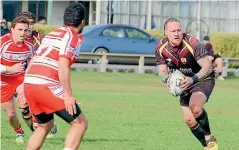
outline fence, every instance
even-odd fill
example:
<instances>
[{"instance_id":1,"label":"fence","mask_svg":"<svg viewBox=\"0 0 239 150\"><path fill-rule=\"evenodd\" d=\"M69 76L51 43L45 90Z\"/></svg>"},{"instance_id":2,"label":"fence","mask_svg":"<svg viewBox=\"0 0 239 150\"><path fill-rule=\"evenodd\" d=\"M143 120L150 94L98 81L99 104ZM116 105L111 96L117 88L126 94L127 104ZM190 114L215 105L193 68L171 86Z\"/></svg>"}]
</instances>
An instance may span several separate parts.
<instances>
[{"instance_id":1,"label":"fence","mask_svg":"<svg viewBox=\"0 0 239 150\"><path fill-rule=\"evenodd\" d=\"M138 73L142 74L146 72L144 71L147 69L156 69L156 65L154 66L149 66L145 65L145 62L148 61L155 61L155 56L153 55L148 55L128 54L118 54L106 53L102 54L96 53L81 53L78 59L78 60L87 59L89 60L94 59L100 59L100 64L84 64L76 63L71 67L74 69L78 69L83 67L88 68L98 68L100 72L106 72L107 68L134 68L136 69ZM223 76L228 76L228 73L232 73L237 76L239 76L239 69L232 69L227 67L231 64L235 64L239 65L239 58L224 58L224 62L225 64L223 74ZM137 66L129 65L112 65L108 64L108 61L111 60L120 60L118 59L122 59L126 61L128 60L138 62L138 64Z\"/></svg>"},{"instance_id":2,"label":"fence","mask_svg":"<svg viewBox=\"0 0 239 150\"><path fill-rule=\"evenodd\" d=\"M138 62L138 67L137 69L139 74L145 73L145 62L146 60L153 61L155 60L155 57L152 55L143 55L125 54L113 54L107 53L103 54L91 53L81 53L78 59L80 60L81 59L100 59L100 64L98 66L100 66L100 72L106 72L106 69L110 66L112 69L112 67L116 66L115 67L119 68L119 65L118 66L114 65L111 65L111 67L108 63L109 60L113 60L112 61L120 59L124 59L126 61L134 61ZM90 66L92 64L85 64L85 66ZM78 65L76 65L72 67L76 67ZM123 65L120 65L121 66L123 67ZM132 64L131 67L133 67ZM95 65L96 66L97 68L97 65Z\"/></svg>"}]
</instances>

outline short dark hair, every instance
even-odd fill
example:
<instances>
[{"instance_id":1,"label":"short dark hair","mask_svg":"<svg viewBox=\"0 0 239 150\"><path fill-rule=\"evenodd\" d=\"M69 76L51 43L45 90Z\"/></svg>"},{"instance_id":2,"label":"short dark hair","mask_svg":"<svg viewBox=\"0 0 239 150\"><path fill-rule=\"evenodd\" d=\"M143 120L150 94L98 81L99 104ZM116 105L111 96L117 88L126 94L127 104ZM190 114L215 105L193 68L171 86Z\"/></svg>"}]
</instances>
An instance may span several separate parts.
<instances>
[{"instance_id":1,"label":"short dark hair","mask_svg":"<svg viewBox=\"0 0 239 150\"><path fill-rule=\"evenodd\" d=\"M19 13L21 14L18 16L22 16L25 17L27 19L33 19L34 23L36 23L36 18L34 14L28 11L26 12Z\"/></svg>"},{"instance_id":2,"label":"short dark hair","mask_svg":"<svg viewBox=\"0 0 239 150\"><path fill-rule=\"evenodd\" d=\"M15 27L17 23L21 23L29 25L29 24L28 20L24 17L23 16L19 16L17 17L12 21L11 26L12 28L16 28Z\"/></svg>"},{"instance_id":3,"label":"short dark hair","mask_svg":"<svg viewBox=\"0 0 239 150\"><path fill-rule=\"evenodd\" d=\"M174 18L170 18L166 20L164 24L164 30L165 30L168 23L171 22L176 22L180 23L180 21L178 19Z\"/></svg>"},{"instance_id":4,"label":"short dark hair","mask_svg":"<svg viewBox=\"0 0 239 150\"><path fill-rule=\"evenodd\" d=\"M45 20L46 20L46 17L42 16L39 16L38 21Z\"/></svg>"},{"instance_id":5,"label":"short dark hair","mask_svg":"<svg viewBox=\"0 0 239 150\"><path fill-rule=\"evenodd\" d=\"M210 37L208 36L204 36L203 39L205 41L210 41Z\"/></svg>"},{"instance_id":6,"label":"short dark hair","mask_svg":"<svg viewBox=\"0 0 239 150\"><path fill-rule=\"evenodd\" d=\"M86 13L85 8L82 4L78 3L74 3L70 4L65 10L64 15L63 19L64 17L64 24L69 26L78 27L82 21L83 19L84 21Z\"/></svg>"}]
</instances>

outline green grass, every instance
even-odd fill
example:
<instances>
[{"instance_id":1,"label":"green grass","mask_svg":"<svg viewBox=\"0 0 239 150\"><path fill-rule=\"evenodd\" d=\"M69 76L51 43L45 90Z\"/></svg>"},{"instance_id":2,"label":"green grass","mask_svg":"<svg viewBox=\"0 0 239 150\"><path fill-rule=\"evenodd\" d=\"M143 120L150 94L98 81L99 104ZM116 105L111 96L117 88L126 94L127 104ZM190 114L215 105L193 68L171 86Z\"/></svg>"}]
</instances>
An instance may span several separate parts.
<instances>
[{"instance_id":1,"label":"green grass","mask_svg":"<svg viewBox=\"0 0 239 150\"><path fill-rule=\"evenodd\" d=\"M198 141L192 136L190 131L186 126L184 122L178 99L170 95L166 88L156 76L150 75L107 73L72 72L72 83L74 95L78 98L81 103L81 108L89 120L89 127L82 143L80 149L85 150L202 150ZM205 106L208 112L212 131L216 136L221 150L239 150L239 136L239 108L239 78L230 78L224 81L217 81L215 89L209 101ZM6 121L4 114L2 112L1 141L1 146L2 150L25 150L26 145L16 145L13 131ZM64 146L64 138L70 125L63 122L60 118L56 117L56 122L59 130L53 139L47 139L44 144L42 150L61 150ZM28 139L31 133L24 123L24 127L26 134L26 139Z\"/></svg>"}]
</instances>

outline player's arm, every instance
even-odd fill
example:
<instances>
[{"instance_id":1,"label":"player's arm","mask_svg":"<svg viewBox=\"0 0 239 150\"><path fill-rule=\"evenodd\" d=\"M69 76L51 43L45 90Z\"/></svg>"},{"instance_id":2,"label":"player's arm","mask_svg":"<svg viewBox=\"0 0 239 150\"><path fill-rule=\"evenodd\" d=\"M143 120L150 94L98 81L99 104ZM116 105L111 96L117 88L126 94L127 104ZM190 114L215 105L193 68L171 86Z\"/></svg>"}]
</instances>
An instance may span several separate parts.
<instances>
[{"instance_id":1,"label":"player's arm","mask_svg":"<svg viewBox=\"0 0 239 150\"><path fill-rule=\"evenodd\" d=\"M64 89L64 95L67 96L72 96L72 91L70 81L70 69L69 67L70 61L69 59L64 57L60 57L59 60L59 67L58 74L60 82L63 85Z\"/></svg>"},{"instance_id":2,"label":"player's arm","mask_svg":"<svg viewBox=\"0 0 239 150\"><path fill-rule=\"evenodd\" d=\"M210 59L210 55L209 57L208 53L201 43L197 40L194 45L194 56L197 62L201 67L201 69L198 73L197 72L195 76L193 76L193 81L194 83L201 79L206 77L211 73L212 69L212 61Z\"/></svg>"},{"instance_id":3,"label":"player's arm","mask_svg":"<svg viewBox=\"0 0 239 150\"><path fill-rule=\"evenodd\" d=\"M9 72L14 72L15 68L14 70L15 67L11 66L3 65L5 64L0 64L0 73ZM4 48L2 46L4 42L3 41L1 36L0 41L0 47L2 47L0 50L0 55L2 55L2 52Z\"/></svg>"},{"instance_id":4,"label":"player's arm","mask_svg":"<svg viewBox=\"0 0 239 150\"><path fill-rule=\"evenodd\" d=\"M24 68L24 67L23 63L18 63L11 66L9 66L2 64L0 64L0 73L8 72L9 73L23 72ZM2 52L5 47L1 46L3 45L2 37L1 36L0 43L1 48L0 51L0 55L2 55Z\"/></svg>"},{"instance_id":5,"label":"player's arm","mask_svg":"<svg viewBox=\"0 0 239 150\"><path fill-rule=\"evenodd\" d=\"M63 85L64 89L64 97L63 97L65 105L65 108L68 113L72 115L76 114L76 99L73 95L70 82L70 66L71 60L73 57L76 51L76 47L74 45L75 40L78 40L74 38L76 37L71 37L70 33L67 32L65 36L63 37L62 44L60 48L59 55L59 67L58 74L60 82Z\"/></svg>"},{"instance_id":6,"label":"player's arm","mask_svg":"<svg viewBox=\"0 0 239 150\"><path fill-rule=\"evenodd\" d=\"M59 60L59 67L58 74L61 86L62 84L64 88L64 98L65 108L67 112L71 115L73 115L77 113L76 108L75 103L76 105L76 99L73 97L72 92L70 81L70 66L69 68L70 61L69 59L64 57L60 57Z\"/></svg>"},{"instance_id":7,"label":"player's arm","mask_svg":"<svg viewBox=\"0 0 239 150\"><path fill-rule=\"evenodd\" d=\"M66 111L71 115L77 114L76 113L76 99L72 94L72 92L70 80L70 59L69 59L65 57L60 57L59 60L59 67L58 74L61 86L62 84L64 88L64 95L63 100L64 98L65 107Z\"/></svg>"},{"instance_id":8,"label":"player's arm","mask_svg":"<svg viewBox=\"0 0 239 150\"><path fill-rule=\"evenodd\" d=\"M7 72L8 69L9 71L9 68L7 66L0 64L0 73Z\"/></svg>"},{"instance_id":9,"label":"player's arm","mask_svg":"<svg viewBox=\"0 0 239 150\"><path fill-rule=\"evenodd\" d=\"M23 63L18 63L16 64L11 66L7 66L2 64L0 64L0 73L7 72L22 72L24 70L24 66Z\"/></svg>"},{"instance_id":10,"label":"player's arm","mask_svg":"<svg viewBox=\"0 0 239 150\"><path fill-rule=\"evenodd\" d=\"M198 60L197 63L201 66L201 70L195 75L197 76L199 80L209 75L211 72L212 61L210 61L209 56L204 56L204 57Z\"/></svg>"},{"instance_id":11,"label":"player's arm","mask_svg":"<svg viewBox=\"0 0 239 150\"><path fill-rule=\"evenodd\" d=\"M168 66L165 64L160 64L162 65L158 65L158 74L163 82L166 83L169 76L168 73Z\"/></svg>"},{"instance_id":12,"label":"player's arm","mask_svg":"<svg viewBox=\"0 0 239 150\"><path fill-rule=\"evenodd\" d=\"M166 83L169 75L168 74L168 67L165 60L160 54L159 50L160 46L160 45L159 43L155 51L156 64L158 65L158 75L159 75L161 80L165 83Z\"/></svg>"}]
</instances>

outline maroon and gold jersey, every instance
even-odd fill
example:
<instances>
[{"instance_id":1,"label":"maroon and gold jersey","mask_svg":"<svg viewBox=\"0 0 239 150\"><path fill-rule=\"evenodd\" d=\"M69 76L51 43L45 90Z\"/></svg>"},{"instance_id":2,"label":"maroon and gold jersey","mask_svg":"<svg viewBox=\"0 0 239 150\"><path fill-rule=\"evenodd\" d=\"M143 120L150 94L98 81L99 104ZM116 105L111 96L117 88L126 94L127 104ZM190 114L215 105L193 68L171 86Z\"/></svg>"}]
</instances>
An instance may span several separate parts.
<instances>
[{"instance_id":1,"label":"maroon and gold jersey","mask_svg":"<svg viewBox=\"0 0 239 150\"><path fill-rule=\"evenodd\" d=\"M167 64L170 69L177 69L181 71L184 74L188 76L192 76L200 71L201 67L197 62L200 59L206 56L208 56L208 53L199 40L198 40L194 37L184 34L182 43L178 46L174 47L169 43L167 38L162 39L157 46L155 53L156 58L156 62L158 65L163 64Z\"/></svg>"}]
</instances>

